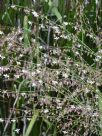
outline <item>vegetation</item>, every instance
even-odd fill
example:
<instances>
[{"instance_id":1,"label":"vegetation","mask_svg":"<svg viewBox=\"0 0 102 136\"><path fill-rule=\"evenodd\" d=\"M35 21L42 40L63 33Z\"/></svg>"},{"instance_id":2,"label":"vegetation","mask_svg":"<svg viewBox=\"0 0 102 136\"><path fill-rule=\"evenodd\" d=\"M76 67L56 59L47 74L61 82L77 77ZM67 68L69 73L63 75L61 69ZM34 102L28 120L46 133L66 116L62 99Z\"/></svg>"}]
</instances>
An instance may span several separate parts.
<instances>
[{"instance_id":1,"label":"vegetation","mask_svg":"<svg viewBox=\"0 0 102 136\"><path fill-rule=\"evenodd\" d=\"M0 0L0 135L3 136L102 136L102 45L102 31L101 33L102 25L102 4L101 0L30 0Z\"/></svg>"}]
</instances>

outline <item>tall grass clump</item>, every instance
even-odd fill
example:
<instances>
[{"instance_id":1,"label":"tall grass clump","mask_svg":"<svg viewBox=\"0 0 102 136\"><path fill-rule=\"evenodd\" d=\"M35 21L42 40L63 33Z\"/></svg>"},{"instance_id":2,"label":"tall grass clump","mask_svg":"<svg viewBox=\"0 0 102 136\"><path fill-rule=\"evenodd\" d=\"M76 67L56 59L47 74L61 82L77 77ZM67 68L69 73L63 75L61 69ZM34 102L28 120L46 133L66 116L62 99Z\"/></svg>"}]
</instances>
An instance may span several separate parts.
<instances>
[{"instance_id":1,"label":"tall grass clump","mask_svg":"<svg viewBox=\"0 0 102 136\"><path fill-rule=\"evenodd\" d=\"M101 47L102 41L102 28L101 24L102 20L102 4L101 0L97 1L95 0L91 1L87 0L64 0L66 1L58 0L34 0L36 1L28 0L3 0L0 4L1 13L0 14L0 135L3 136L102 136L102 45Z\"/></svg>"}]
</instances>

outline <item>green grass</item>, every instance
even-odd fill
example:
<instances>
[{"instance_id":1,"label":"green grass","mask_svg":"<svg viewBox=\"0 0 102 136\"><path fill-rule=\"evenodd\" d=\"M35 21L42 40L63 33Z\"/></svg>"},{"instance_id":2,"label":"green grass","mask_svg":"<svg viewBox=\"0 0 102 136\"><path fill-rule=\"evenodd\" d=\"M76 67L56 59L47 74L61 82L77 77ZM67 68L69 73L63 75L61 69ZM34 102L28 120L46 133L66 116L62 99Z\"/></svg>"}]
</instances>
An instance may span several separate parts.
<instances>
[{"instance_id":1,"label":"green grass","mask_svg":"<svg viewBox=\"0 0 102 136\"><path fill-rule=\"evenodd\" d=\"M3 3L3 9L0 13L0 85L0 135L9 136L44 136L42 135L49 136L80 136L84 135L86 136L91 135L102 136L102 130L101 126L102 122L102 118L101 114L102 110L101 96L102 86L102 63L101 30L101 16L102 14L101 3L94 0L88 3L82 0L71 1L55 0L37 0L35 3L31 0L5 0Z\"/></svg>"}]
</instances>

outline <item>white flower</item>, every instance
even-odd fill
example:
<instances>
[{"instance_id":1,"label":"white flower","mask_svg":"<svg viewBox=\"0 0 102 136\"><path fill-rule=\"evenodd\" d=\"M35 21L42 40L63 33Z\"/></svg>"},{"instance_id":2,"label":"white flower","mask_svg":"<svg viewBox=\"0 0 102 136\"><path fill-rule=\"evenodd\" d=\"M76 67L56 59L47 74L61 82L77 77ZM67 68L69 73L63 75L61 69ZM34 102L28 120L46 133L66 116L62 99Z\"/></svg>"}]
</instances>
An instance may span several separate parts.
<instances>
[{"instance_id":1,"label":"white flower","mask_svg":"<svg viewBox=\"0 0 102 136\"><path fill-rule=\"evenodd\" d=\"M45 59L47 57L49 56L46 54L44 54Z\"/></svg>"},{"instance_id":2,"label":"white flower","mask_svg":"<svg viewBox=\"0 0 102 136\"><path fill-rule=\"evenodd\" d=\"M42 23L40 26L41 28L45 28L45 27Z\"/></svg>"},{"instance_id":3,"label":"white flower","mask_svg":"<svg viewBox=\"0 0 102 136\"><path fill-rule=\"evenodd\" d=\"M26 70L22 70L23 73L26 74L29 72Z\"/></svg>"},{"instance_id":4,"label":"white flower","mask_svg":"<svg viewBox=\"0 0 102 136\"><path fill-rule=\"evenodd\" d=\"M37 64L37 67L40 67L41 65L42 64Z\"/></svg>"},{"instance_id":5,"label":"white flower","mask_svg":"<svg viewBox=\"0 0 102 136\"><path fill-rule=\"evenodd\" d=\"M82 46L79 44L76 46L79 48Z\"/></svg>"},{"instance_id":6,"label":"white flower","mask_svg":"<svg viewBox=\"0 0 102 136\"><path fill-rule=\"evenodd\" d=\"M79 52L77 51L74 53L77 55L79 55Z\"/></svg>"},{"instance_id":7,"label":"white flower","mask_svg":"<svg viewBox=\"0 0 102 136\"><path fill-rule=\"evenodd\" d=\"M32 25L32 22L30 21L27 22L29 23L27 24Z\"/></svg>"},{"instance_id":8,"label":"white flower","mask_svg":"<svg viewBox=\"0 0 102 136\"><path fill-rule=\"evenodd\" d=\"M85 74L87 71L86 70L82 70L83 73Z\"/></svg>"},{"instance_id":9,"label":"white flower","mask_svg":"<svg viewBox=\"0 0 102 136\"><path fill-rule=\"evenodd\" d=\"M97 59L100 61L102 58L102 56L97 56Z\"/></svg>"},{"instance_id":10,"label":"white flower","mask_svg":"<svg viewBox=\"0 0 102 136\"><path fill-rule=\"evenodd\" d=\"M49 111L50 110L46 109L45 108L44 113L48 113Z\"/></svg>"},{"instance_id":11,"label":"white flower","mask_svg":"<svg viewBox=\"0 0 102 136\"><path fill-rule=\"evenodd\" d=\"M68 77L67 73L63 73L63 77L67 78Z\"/></svg>"},{"instance_id":12,"label":"white flower","mask_svg":"<svg viewBox=\"0 0 102 136\"><path fill-rule=\"evenodd\" d=\"M39 83L42 84L44 82L41 80L39 80Z\"/></svg>"},{"instance_id":13,"label":"white flower","mask_svg":"<svg viewBox=\"0 0 102 136\"><path fill-rule=\"evenodd\" d=\"M19 134L20 129L15 129L15 133L16 132Z\"/></svg>"},{"instance_id":14,"label":"white flower","mask_svg":"<svg viewBox=\"0 0 102 136\"><path fill-rule=\"evenodd\" d=\"M56 71L57 76L60 72L58 71Z\"/></svg>"},{"instance_id":15,"label":"white flower","mask_svg":"<svg viewBox=\"0 0 102 136\"><path fill-rule=\"evenodd\" d=\"M70 106L72 107L70 108L75 109L75 106L73 105Z\"/></svg>"},{"instance_id":16,"label":"white flower","mask_svg":"<svg viewBox=\"0 0 102 136\"><path fill-rule=\"evenodd\" d=\"M19 75L14 75L15 78L19 78L21 76Z\"/></svg>"},{"instance_id":17,"label":"white flower","mask_svg":"<svg viewBox=\"0 0 102 136\"><path fill-rule=\"evenodd\" d=\"M23 39L23 38L22 35L19 39L20 43Z\"/></svg>"},{"instance_id":18,"label":"white flower","mask_svg":"<svg viewBox=\"0 0 102 136\"><path fill-rule=\"evenodd\" d=\"M41 71L37 69L37 71L36 69L37 74L41 73Z\"/></svg>"},{"instance_id":19,"label":"white flower","mask_svg":"<svg viewBox=\"0 0 102 136\"><path fill-rule=\"evenodd\" d=\"M36 39L31 39L32 42L35 43Z\"/></svg>"},{"instance_id":20,"label":"white flower","mask_svg":"<svg viewBox=\"0 0 102 136\"><path fill-rule=\"evenodd\" d=\"M16 6L15 5L11 5L11 8L15 9Z\"/></svg>"},{"instance_id":21,"label":"white flower","mask_svg":"<svg viewBox=\"0 0 102 136\"><path fill-rule=\"evenodd\" d=\"M35 74L35 72L32 72L31 75L34 76Z\"/></svg>"},{"instance_id":22,"label":"white flower","mask_svg":"<svg viewBox=\"0 0 102 136\"><path fill-rule=\"evenodd\" d=\"M0 35L3 35L4 34L3 31L0 31Z\"/></svg>"},{"instance_id":23,"label":"white flower","mask_svg":"<svg viewBox=\"0 0 102 136\"><path fill-rule=\"evenodd\" d=\"M92 114L93 117L98 117L99 115L99 114L95 112L95 113Z\"/></svg>"},{"instance_id":24,"label":"white flower","mask_svg":"<svg viewBox=\"0 0 102 136\"><path fill-rule=\"evenodd\" d=\"M11 43L9 43L8 46L11 47L14 45Z\"/></svg>"},{"instance_id":25,"label":"white flower","mask_svg":"<svg viewBox=\"0 0 102 136\"><path fill-rule=\"evenodd\" d=\"M55 26L51 27L55 30L55 33L59 34L60 32L59 27Z\"/></svg>"},{"instance_id":26,"label":"white flower","mask_svg":"<svg viewBox=\"0 0 102 136\"><path fill-rule=\"evenodd\" d=\"M55 60L53 60L53 64L57 64L57 61Z\"/></svg>"},{"instance_id":27,"label":"white flower","mask_svg":"<svg viewBox=\"0 0 102 136\"><path fill-rule=\"evenodd\" d=\"M2 75L6 78L9 78L9 75L7 74Z\"/></svg>"},{"instance_id":28,"label":"white flower","mask_svg":"<svg viewBox=\"0 0 102 136\"><path fill-rule=\"evenodd\" d=\"M101 56L97 56L98 59L101 59L102 57Z\"/></svg>"},{"instance_id":29,"label":"white flower","mask_svg":"<svg viewBox=\"0 0 102 136\"><path fill-rule=\"evenodd\" d=\"M27 118L28 121L32 120L30 119L32 118Z\"/></svg>"},{"instance_id":30,"label":"white flower","mask_svg":"<svg viewBox=\"0 0 102 136\"><path fill-rule=\"evenodd\" d=\"M57 109L62 109L62 106L57 106Z\"/></svg>"},{"instance_id":31,"label":"white flower","mask_svg":"<svg viewBox=\"0 0 102 136\"><path fill-rule=\"evenodd\" d=\"M3 122L4 121L1 117L0 120L0 122Z\"/></svg>"},{"instance_id":32,"label":"white flower","mask_svg":"<svg viewBox=\"0 0 102 136\"><path fill-rule=\"evenodd\" d=\"M32 86L32 87L36 87L36 85L33 81Z\"/></svg>"},{"instance_id":33,"label":"white flower","mask_svg":"<svg viewBox=\"0 0 102 136\"><path fill-rule=\"evenodd\" d=\"M97 52L102 53L102 49Z\"/></svg>"},{"instance_id":34,"label":"white flower","mask_svg":"<svg viewBox=\"0 0 102 136\"><path fill-rule=\"evenodd\" d=\"M86 93L89 93L90 91L87 87L85 90Z\"/></svg>"},{"instance_id":35,"label":"white flower","mask_svg":"<svg viewBox=\"0 0 102 136\"><path fill-rule=\"evenodd\" d=\"M23 54L18 55L21 57L23 57Z\"/></svg>"},{"instance_id":36,"label":"white flower","mask_svg":"<svg viewBox=\"0 0 102 136\"><path fill-rule=\"evenodd\" d=\"M3 71L3 67L0 67L0 72Z\"/></svg>"},{"instance_id":37,"label":"white flower","mask_svg":"<svg viewBox=\"0 0 102 136\"><path fill-rule=\"evenodd\" d=\"M12 119L11 122L16 122L16 120L14 119Z\"/></svg>"},{"instance_id":38,"label":"white flower","mask_svg":"<svg viewBox=\"0 0 102 136\"><path fill-rule=\"evenodd\" d=\"M39 49L43 49L43 47L41 46L39 46Z\"/></svg>"},{"instance_id":39,"label":"white flower","mask_svg":"<svg viewBox=\"0 0 102 136\"><path fill-rule=\"evenodd\" d=\"M64 135L65 134L69 133L67 131L63 131Z\"/></svg>"},{"instance_id":40,"label":"white flower","mask_svg":"<svg viewBox=\"0 0 102 136\"><path fill-rule=\"evenodd\" d=\"M95 82L91 80L87 80L87 83L92 84Z\"/></svg>"},{"instance_id":41,"label":"white flower","mask_svg":"<svg viewBox=\"0 0 102 136\"><path fill-rule=\"evenodd\" d=\"M27 110L23 111L26 113L24 114L28 114L29 111Z\"/></svg>"},{"instance_id":42,"label":"white flower","mask_svg":"<svg viewBox=\"0 0 102 136\"><path fill-rule=\"evenodd\" d=\"M53 38L56 40L58 40L60 38L56 36L56 37Z\"/></svg>"},{"instance_id":43,"label":"white flower","mask_svg":"<svg viewBox=\"0 0 102 136\"><path fill-rule=\"evenodd\" d=\"M25 93L21 93L21 96L25 96L27 94Z\"/></svg>"},{"instance_id":44,"label":"white flower","mask_svg":"<svg viewBox=\"0 0 102 136\"><path fill-rule=\"evenodd\" d=\"M68 36L63 34L59 37L66 39L68 39Z\"/></svg>"},{"instance_id":45,"label":"white flower","mask_svg":"<svg viewBox=\"0 0 102 136\"><path fill-rule=\"evenodd\" d=\"M53 54L56 54L57 52L57 50L55 48L53 51Z\"/></svg>"},{"instance_id":46,"label":"white flower","mask_svg":"<svg viewBox=\"0 0 102 136\"><path fill-rule=\"evenodd\" d=\"M17 62L17 65L20 65L21 63L22 62Z\"/></svg>"},{"instance_id":47,"label":"white flower","mask_svg":"<svg viewBox=\"0 0 102 136\"><path fill-rule=\"evenodd\" d=\"M68 22L63 22L63 23L66 27L68 24Z\"/></svg>"},{"instance_id":48,"label":"white flower","mask_svg":"<svg viewBox=\"0 0 102 136\"><path fill-rule=\"evenodd\" d=\"M38 17L39 16L37 12L35 11L34 11L31 13L35 16L33 17Z\"/></svg>"},{"instance_id":49,"label":"white flower","mask_svg":"<svg viewBox=\"0 0 102 136\"><path fill-rule=\"evenodd\" d=\"M6 58L0 54L0 58L2 59Z\"/></svg>"},{"instance_id":50,"label":"white flower","mask_svg":"<svg viewBox=\"0 0 102 136\"><path fill-rule=\"evenodd\" d=\"M53 80L52 83L54 85L55 85L59 82Z\"/></svg>"}]
</instances>

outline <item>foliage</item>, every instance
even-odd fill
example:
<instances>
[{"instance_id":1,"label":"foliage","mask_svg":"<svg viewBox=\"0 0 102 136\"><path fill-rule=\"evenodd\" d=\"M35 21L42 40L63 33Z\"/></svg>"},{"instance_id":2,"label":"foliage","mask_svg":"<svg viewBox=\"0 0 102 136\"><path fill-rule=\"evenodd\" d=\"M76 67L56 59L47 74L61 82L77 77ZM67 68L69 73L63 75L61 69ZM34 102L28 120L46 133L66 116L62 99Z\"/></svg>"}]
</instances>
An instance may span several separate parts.
<instances>
[{"instance_id":1,"label":"foliage","mask_svg":"<svg viewBox=\"0 0 102 136\"><path fill-rule=\"evenodd\" d=\"M4 0L1 4L0 8L3 7L0 16L0 66L0 116L0 135L7 136L26 136L83 136L81 135L87 136L91 135L102 136L102 86L102 62L101 32L102 10L101 8L102 4L101 0L95 0L91 1L87 0L64 0L66 1L58 0L39 0L35 1L29 0Z\"/></svg>"}]
</instances>

